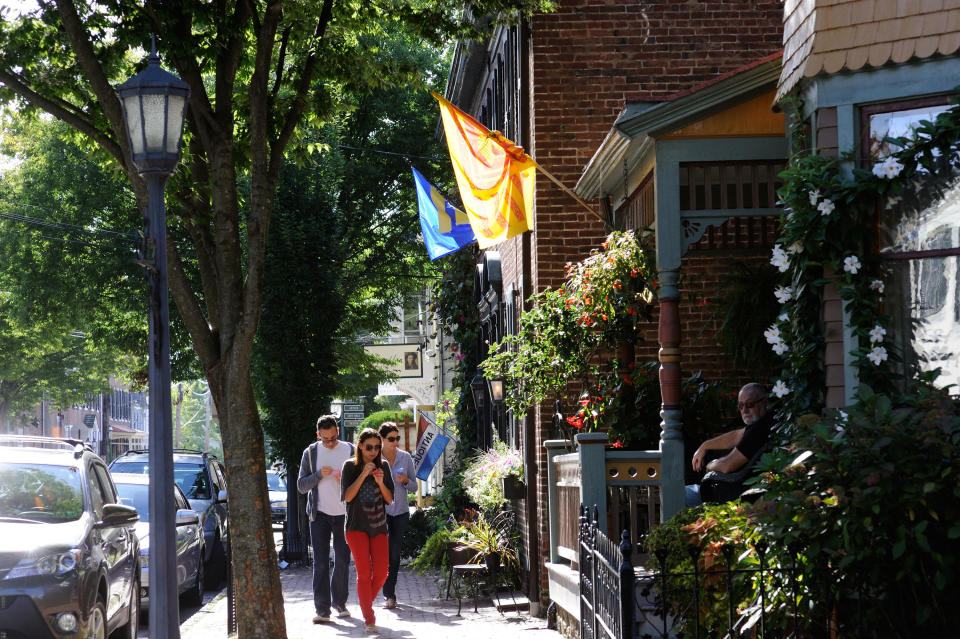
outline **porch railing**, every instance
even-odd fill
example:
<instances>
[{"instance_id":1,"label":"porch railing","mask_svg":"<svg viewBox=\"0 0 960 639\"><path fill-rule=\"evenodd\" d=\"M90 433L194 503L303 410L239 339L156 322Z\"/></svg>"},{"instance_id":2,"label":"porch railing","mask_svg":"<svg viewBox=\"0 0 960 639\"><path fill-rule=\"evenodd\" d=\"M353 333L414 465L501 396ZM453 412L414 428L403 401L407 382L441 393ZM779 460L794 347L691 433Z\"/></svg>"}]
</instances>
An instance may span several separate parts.
<instances>
[{"instance_id":1,"label":"porch railing","mask_svg":"<svg viewBox=\"0 0 960 639\"><path fill-rule=\"evenodd\" d=\"M579 561L579 532L580 504L596 506L599 520L608 536L614 536L621 530L627 530L630 542L636 547L641 537L661 520L660 509L661 456L659 451L628 451L607 449L608 437L602 433L584 433L576 436L576 450L568 440L552 440L544 443L547 450L548 499L551 563L564 561L576 566Z\"/></svg>"}]
</instances>

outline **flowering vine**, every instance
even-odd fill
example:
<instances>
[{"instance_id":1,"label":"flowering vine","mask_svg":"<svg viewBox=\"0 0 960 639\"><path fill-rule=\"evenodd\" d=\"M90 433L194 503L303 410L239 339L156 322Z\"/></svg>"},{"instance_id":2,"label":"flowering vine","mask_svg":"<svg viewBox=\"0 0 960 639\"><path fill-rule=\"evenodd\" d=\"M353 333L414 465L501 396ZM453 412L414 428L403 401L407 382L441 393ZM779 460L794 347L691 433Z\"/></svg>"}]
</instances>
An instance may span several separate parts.
<instances>
[{"instance_id":1,"label":"flowering vine","mask_svg":"<svg viewBox=\"0 0 960 639\"><path fill-rule=\"evenodd\" d=\"M774 292L784 311L764 335L774 351L784 359L784 368L772 391L783 400L785 423L793 423L795 415L820 408L824 384L821 354L824 346L821 319L824 285L834 282L843 301L850 328L859 342L851 354L860 381L883 393L890 390L894 380L887 365L896 359L888 333L889 318L882 313L884 273L870 233L879 203L896 204L901 193L921 176L960 167L957 141L960 136L960 115L955 108L941 114L935 122L921 122L910 139L900 138L888 140L902 150L875 162L869 169L849 166L854 156L838 159L803 153L794 154L783 176L786 182L779 192L784 211L778 240L769 261L782 273L782 284ZM793 127L793 149L808 149L802 126Z\"/></svg>"}]
</instances>

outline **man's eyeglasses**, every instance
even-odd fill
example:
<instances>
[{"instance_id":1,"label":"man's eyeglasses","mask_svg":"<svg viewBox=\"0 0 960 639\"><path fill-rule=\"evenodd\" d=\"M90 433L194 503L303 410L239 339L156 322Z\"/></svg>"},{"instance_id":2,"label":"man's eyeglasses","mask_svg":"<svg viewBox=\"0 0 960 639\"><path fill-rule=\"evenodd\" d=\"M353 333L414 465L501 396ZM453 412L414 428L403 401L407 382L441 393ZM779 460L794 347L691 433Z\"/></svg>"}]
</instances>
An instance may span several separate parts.
<instances>
[{"instance_id":1,"label":"man's eyeglasses","mask_svg":"<svg viewBox=\"0 0 960 639\"><path fill-rule=\"evenodd\" d=\"M334 436L330 438L329 438L321 436L319 438L322 443L329 444L336 443L338 440L338 436Z\"/></svg>"},{"instance_id":2,"label":"man's eyeglasses","mask_svg":"<svg viewBox=\"0 0 960 639\"><path fill-rule=\"evenodd\" d=\"M374 445L366 445L364 446L364 450L368 452L378 451L381 450L381 444L378 444Z\"/></svg>"},{"instance_id":3,"label":"man's eyeglasses","mask_svg":"<svg viewBox=\"0 0 960 639\"><path fill-rule=\"evenodd\" d=\"M398 436L394 436L390 437L385 437L386 441L392 442L396 442L400 440L400 437Z\"/></svg>"},{"instance_id":4,"label":"man's eyeglasses","mask_svg":"<svg viewBox=\"0 0 960 639\"><path fill-rule=\"evenodd\" d=\"M766 400L766 398L760 398L753 400L749 400L745 402L738 402L737 406L739 411L746 409L752 409L760 403Z\"/></svg>"}]
</instances>

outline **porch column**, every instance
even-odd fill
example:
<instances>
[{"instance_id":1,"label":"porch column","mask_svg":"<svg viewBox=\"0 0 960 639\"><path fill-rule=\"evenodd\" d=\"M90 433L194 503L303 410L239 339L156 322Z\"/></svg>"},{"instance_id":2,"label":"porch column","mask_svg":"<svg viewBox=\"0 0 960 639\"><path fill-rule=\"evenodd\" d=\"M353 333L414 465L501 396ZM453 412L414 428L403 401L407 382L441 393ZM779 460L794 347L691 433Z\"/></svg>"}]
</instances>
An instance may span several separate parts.
<instances>
[{"instance_id":1,"label":"porch column","mask_svg":"<svg viewBox=\"0 0 960 639\"><path fill-rule=\"evenodd\" d=\"M657 142L656 187L656 249L659 286L658 294L660 305L658 332L660 370L659 377L662 400L661 413L661 521L667 521L684 507L684 448L682 431L680 349L681 332L678 306L679 302L678 279L683 251L683 234L679 206L679 161L668 145Z\"/></svg>"},{"instance_id":2,"label":"porch column","mask_svg":"<svg viewBox=\"0 0 960 639\"><path fill-rule=\"evenodd\" d=\"M684 474L683 460L684 450L681 414L680 325L678 308L679 294L677 287L678 270L660 271L660 307L658 333L660 366L659 379L662 399L661 416L661 434L660 449L662 457L661 504L662 521L668 520L684 506L683 478Z\"/></svg>"}]
</instances>

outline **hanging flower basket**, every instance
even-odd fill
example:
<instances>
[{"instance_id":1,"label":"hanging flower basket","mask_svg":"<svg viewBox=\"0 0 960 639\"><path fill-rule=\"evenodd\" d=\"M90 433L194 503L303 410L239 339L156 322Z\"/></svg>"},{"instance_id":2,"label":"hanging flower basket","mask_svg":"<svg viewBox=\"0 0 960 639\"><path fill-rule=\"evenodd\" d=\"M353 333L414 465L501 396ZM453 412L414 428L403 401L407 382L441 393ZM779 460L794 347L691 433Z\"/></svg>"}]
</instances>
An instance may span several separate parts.
<instances>
[{"instance_id":1,"label":"hanging flower basket","mask_svg":"<svg viewBox=\"0 0 960 639\"><path fill-rule=\"evenodd\" d=\"M502 477L502 489L504 498L509 500L524 499L526 496L526 485L517 475L509 474Z\"/></svg>"}]
</instances>

